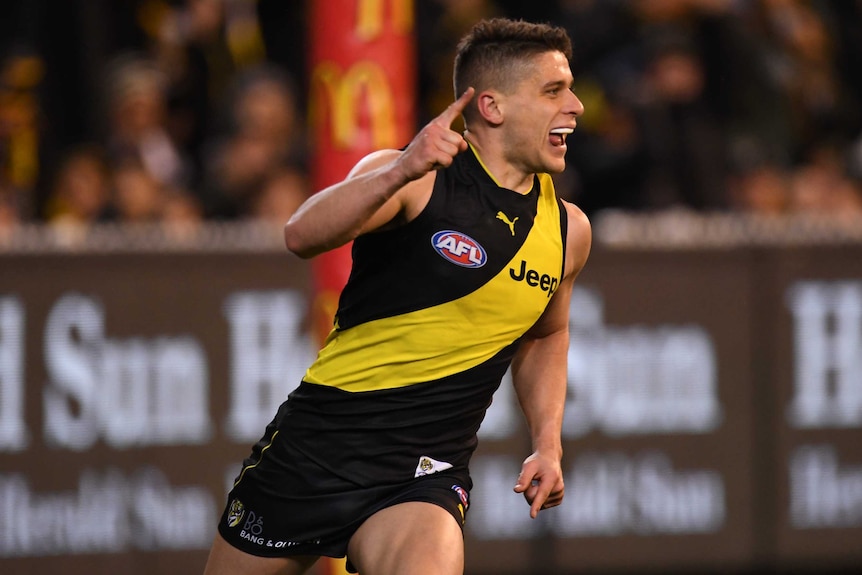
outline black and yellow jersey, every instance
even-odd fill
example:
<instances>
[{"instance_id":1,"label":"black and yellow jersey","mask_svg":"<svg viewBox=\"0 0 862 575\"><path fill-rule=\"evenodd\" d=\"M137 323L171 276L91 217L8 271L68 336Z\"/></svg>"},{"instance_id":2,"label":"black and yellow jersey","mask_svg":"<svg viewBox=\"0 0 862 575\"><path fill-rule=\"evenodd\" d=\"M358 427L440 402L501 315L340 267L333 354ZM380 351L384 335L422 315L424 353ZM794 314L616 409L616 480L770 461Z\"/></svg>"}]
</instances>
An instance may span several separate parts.
<instances>
[{"instance_id":1,"label":"black and yellow jersey","mask_svg":"<svg viewBox=\"0 0 862 575\"><path fill-rule=\"evenodd\" d=\"M439 172L429 203L416 219L402 227L361 236L353 242L353 270L341 296L335 326L317 360L308 371L305 381L354 392L398 388L447 377L482 365L515 341L540 317L563 274L565 210L558 202L549 175L538 175L531 191L525 195L498 187L471 150L457 157L453 167Z\"/></svg>"},{"instance_id":2,"label":"black and yellow jersey","mask_svg":"<svg viewBox=\"0 0 862 575\"><path fill-rule=\"evenodd\" d=\"M421 476L422 458L426 456L429 473L441 468L465 466L476 445L476 432L524 333L533 325L546 308L563 275L565 257L566 211L556 196L550 175L537 175L530 193L522 194L499 187L472 149L458 155L451 166L438 172L428 204L416 218L405 225L360 236L353 242L353 269L340 299L334 328L288 404L289 419L320 439L340 436L334 472L347 473L351 460L357 464L355 477L380 478L379 473L392 473L394 468Z\"/></svg>"}]
</instances>

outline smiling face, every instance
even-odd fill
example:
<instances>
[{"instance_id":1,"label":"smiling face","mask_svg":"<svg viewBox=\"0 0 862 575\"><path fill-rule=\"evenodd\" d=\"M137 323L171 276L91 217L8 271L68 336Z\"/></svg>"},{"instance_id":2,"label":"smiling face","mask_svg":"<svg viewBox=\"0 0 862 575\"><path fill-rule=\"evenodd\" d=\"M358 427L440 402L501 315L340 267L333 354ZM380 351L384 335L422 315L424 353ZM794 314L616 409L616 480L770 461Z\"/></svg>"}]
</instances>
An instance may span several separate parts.
<instances>
[{"instance_id":1,"label":"smiling face","mask_svg":"<svg viewBox=\"0 0 862 575\"><path fill-rule=\"evenodd\" d=\"M565 169L566 137L576 128L576 118L584 112L583 105L571 89L573 80L568 61L563 53L550 51L536 55L530 60L522 78L514 87L512 92L498 95L502 120L501 124L505 157L508 162L526 174L543 172L558 173Z\"/></svg>"}]
</instances>

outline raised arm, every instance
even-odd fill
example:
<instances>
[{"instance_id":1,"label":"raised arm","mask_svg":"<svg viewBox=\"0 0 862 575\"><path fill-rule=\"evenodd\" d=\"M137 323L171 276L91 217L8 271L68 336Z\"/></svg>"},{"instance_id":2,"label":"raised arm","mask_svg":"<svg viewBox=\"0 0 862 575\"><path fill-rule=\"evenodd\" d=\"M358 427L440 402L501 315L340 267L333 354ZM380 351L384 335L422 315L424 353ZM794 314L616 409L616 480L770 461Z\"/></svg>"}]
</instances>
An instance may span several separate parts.
<instances>
[{"instance_id":1,"label":"raised arm","mask_svg":"<svg viewBox=\"0 0 862 575\"><path fill-rule=\"evenodd\" d=\"M411 215L411 207L426 199L433 185L435 170L450 165L456 155L467 149L467 144L462 135L452 130L451 125L473 96L474 89L469 88L439 116L423 128L404 151L384 150L372 153L357 164L344 180L315 194L303 204L284 226L285 247L302 258L309 258L347 243L363 233L376 229L390 221L399 214Z\"/></svg>"},{"instance_id":2,"label":"raised arm","mask_svg":"<svg viewBox=\"0 0 862 575\"><path fill-rule=\"evenodd\" d=\"M514 387L531 436L533 452L524 462L514 490L523 494L530 507L530 514L534 519L540 510L559 505L563 498L564 486L561 464L562 453L561 430L567 387L567 358L569 342L569 306L574 280L586 262L591 246L591 228L586 216L576 207L566 203L569 223L568 228L566 274L543 315L526 335L512 365Z\"/></svg>"}]
</instances>

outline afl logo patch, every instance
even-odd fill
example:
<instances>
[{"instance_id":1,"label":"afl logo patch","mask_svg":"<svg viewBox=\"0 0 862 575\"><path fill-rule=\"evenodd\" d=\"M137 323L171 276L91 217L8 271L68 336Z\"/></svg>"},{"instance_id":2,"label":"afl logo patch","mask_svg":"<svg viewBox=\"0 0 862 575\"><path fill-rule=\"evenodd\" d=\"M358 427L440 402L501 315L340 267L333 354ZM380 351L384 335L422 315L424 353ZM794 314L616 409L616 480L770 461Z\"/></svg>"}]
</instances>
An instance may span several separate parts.
<instances>
[{"instance_id":1,"label":"afl logo patch","mask_svg":"<svg viewBox=\"0 0 862 575\"><path fill-rule=\"evenodd\" d=\"M465 509L469 506L469 494L465 489L458 485L452 485L451 489L457 493L460 499L461 503Z\"/></svg>"},{"instance_id":2,"label":"afl logo patch","mask_svg":"<svg viewBox=\"0 0 862 575\"><path fill-rule=\"evenodd\" d=\"M439 255L451 262L462 267L475 268L483 267L487 260L487 254L480 244L467 235L460 232L449 230L436 232L432 237L432 245Z\"/></svg>"}]
</instances>

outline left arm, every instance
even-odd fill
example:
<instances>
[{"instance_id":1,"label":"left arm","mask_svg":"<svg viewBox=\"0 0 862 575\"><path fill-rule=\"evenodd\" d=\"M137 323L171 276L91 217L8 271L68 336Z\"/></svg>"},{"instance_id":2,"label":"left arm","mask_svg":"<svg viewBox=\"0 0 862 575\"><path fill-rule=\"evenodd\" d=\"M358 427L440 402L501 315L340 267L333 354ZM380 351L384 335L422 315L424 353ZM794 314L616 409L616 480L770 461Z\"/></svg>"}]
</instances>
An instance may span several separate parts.
<instances>
[{"instance_id":1,"label":"left arm","mask_svg":"<svg viewBox=\"0 0 862 575\"><path fill-rule=\"evenodd\" d=\"M534 519L540 510L559 505L563 498L564 486L561 464L562 453L561 430L567 387L567 370L569 306L574 280L586 262L591 246L591 231L589 222L583 212L567 202L568 224L565 275L542 316L526 334L512 364L513 383L531 435L533 452L524 462L514 491L523 494L530 506L530 514Z\"/></svg>"}]
</instances>

